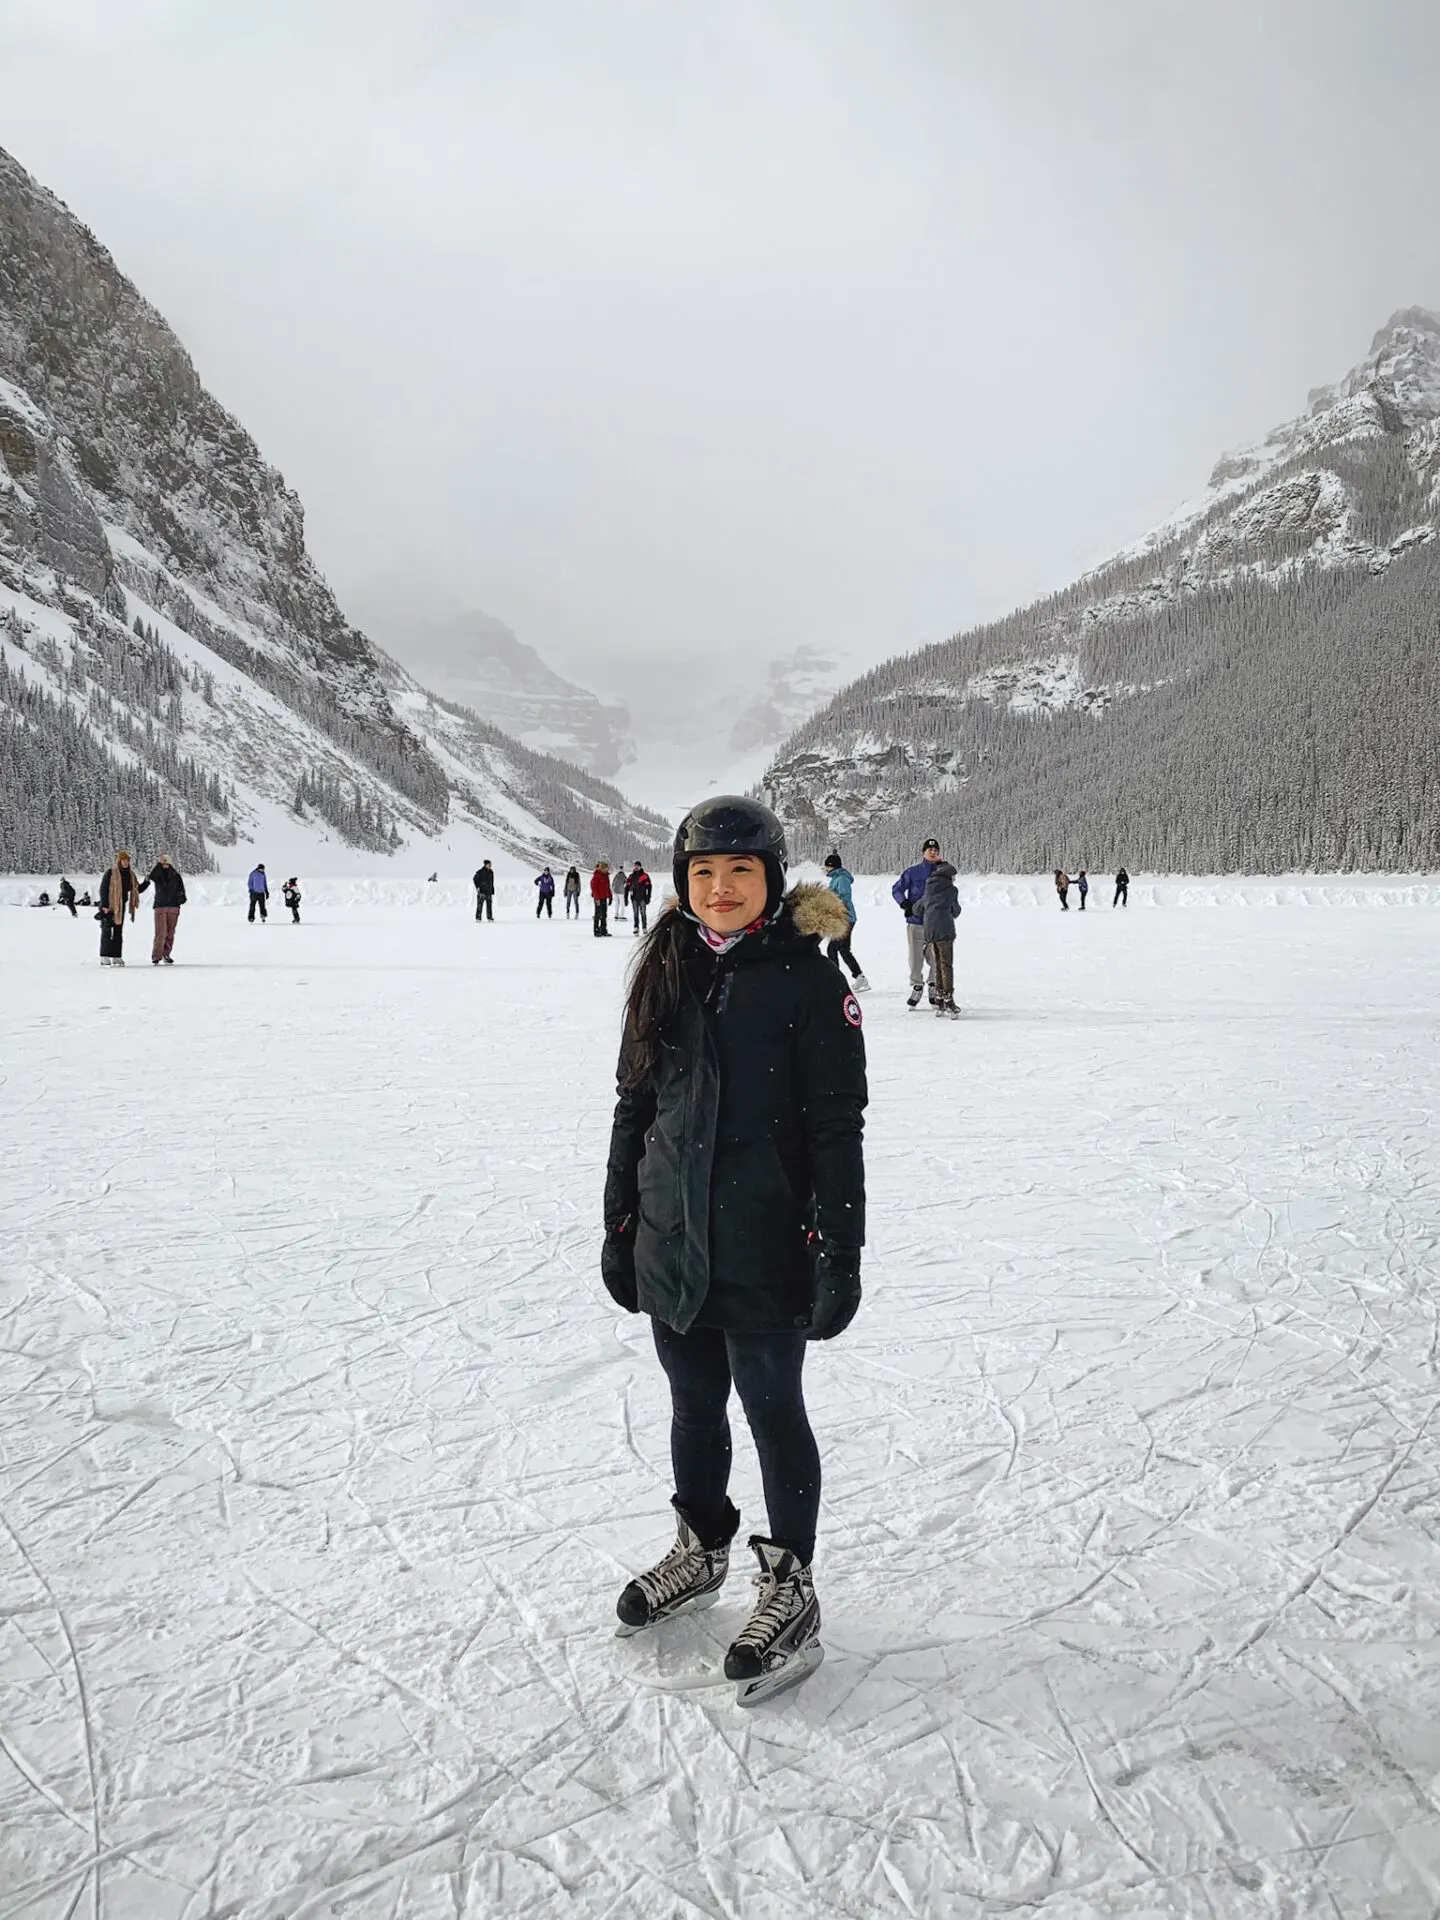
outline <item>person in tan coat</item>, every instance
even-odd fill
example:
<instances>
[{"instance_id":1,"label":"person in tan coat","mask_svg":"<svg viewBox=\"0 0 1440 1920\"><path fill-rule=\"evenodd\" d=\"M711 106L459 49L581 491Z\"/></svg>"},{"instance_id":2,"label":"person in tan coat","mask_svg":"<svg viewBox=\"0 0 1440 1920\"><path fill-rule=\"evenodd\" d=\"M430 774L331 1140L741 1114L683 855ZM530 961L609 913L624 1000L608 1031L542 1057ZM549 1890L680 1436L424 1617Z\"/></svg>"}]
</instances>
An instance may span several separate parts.
<instances>
[{"instance_id":1,"label":"person in tan coat","mask_svg":"<svg viewBox=\"0 0 1440 1920\"><path fill-rule=\"evenodd\" d=\"M100 923L100 961L105 966L123 966L123 930L127 909L132 922L136 917L139 901L138 884L128 851L120 851L111 867L100 880L97 895Z\"/></svg>"}]
</instances>

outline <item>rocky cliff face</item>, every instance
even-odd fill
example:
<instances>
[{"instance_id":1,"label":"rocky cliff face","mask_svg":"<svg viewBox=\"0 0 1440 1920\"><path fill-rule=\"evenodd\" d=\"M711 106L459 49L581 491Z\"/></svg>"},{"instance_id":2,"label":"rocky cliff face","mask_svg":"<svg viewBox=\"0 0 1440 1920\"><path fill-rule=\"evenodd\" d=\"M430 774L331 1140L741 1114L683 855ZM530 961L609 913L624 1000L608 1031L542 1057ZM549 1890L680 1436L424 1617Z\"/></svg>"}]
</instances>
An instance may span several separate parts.
<instances>
[{"instance_id":1,"label":"rocky cliff face","mask_svg":"<svg viewBox=\"0 0 1440 1920\"><path fill-rule=\"evenodd\" d=\"M94 861L120 838L142 848L159 840L194 864L264 833L308 834L319 860L326 842L388 855L408 846L467 859L478 846L529 858L614 853L621 839L643 853L664 839L663 823L630 808L614 790L434 701L347 620L305 549L302 507L242 428L205 389L183 347L92 235L9 156L0 151L0 758L0 865L34 867Z\"/></svg>"},{"instance_id":2,"label":"rocky cliff face","mask_svg":"<svg viewBox=\"0 0 1440 1920\"><path fill-rule=\"evenodd\" d=\"M595 693L561 676L501 621L477 609L440 620L409 616L400 605L366 614L366 630L438 694L466 706L530 748L564 758L600 776L612 776L636 758L629 716L623 705L604 703Z\"/></svg>"},{"instance_id":3,"label":"rocky cliff face","mask_svg":"<svg viewBox=\"0 0 1440 1920\"><path fill-rule=\"evenodd\" d=\"M888 663L849 686L788 741L765 775L768 791L807 845L844 838L854 861L891 864L936 830L962 866L1028 869L1117 860L1171 871L1433 865L1440 861L1440 801L1431 720L1440 688L1435 606L1440 562L1440 316L1409 308L1380 329L1367 356L1339 384L1314 391L1306 414L1217 464L1205 494L1151 534L1060 594L1001 621Z\"/></svg>"}]
</instances>

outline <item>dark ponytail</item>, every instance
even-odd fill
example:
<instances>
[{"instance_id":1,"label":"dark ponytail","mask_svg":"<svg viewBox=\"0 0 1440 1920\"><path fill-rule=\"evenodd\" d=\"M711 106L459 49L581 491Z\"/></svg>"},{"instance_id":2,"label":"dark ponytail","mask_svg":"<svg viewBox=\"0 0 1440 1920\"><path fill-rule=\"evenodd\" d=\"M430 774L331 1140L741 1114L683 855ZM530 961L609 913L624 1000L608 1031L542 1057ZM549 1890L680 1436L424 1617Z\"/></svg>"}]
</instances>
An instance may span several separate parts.
<instances>
[{"instance_id":1,"label":"dark ponytail","mask_svg":"<svg viewBox=\"0 0 1440 1920\"><path fill-rule=\"evenodd\" d=\"M681 914L676 903L664 908L644 938L632 975L625 1008L625 1061L621 1087L629 1091L644 1083L657 1067L666 1029L670 1027L679 1009L685 989L683 961L685 948L691 934L691 925Z\"/></svg>"}]
</instances>

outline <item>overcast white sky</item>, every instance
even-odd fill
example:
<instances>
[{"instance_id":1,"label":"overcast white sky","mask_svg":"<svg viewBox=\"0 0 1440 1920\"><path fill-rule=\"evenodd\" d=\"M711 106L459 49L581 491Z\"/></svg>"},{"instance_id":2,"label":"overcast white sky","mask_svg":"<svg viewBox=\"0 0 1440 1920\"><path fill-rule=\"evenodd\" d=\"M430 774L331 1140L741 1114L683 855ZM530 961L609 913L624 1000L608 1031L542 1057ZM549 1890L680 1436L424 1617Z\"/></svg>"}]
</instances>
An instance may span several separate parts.
<instances>
[{"instance_id":1,"label":"overcast white sky","mask_svg":"<svg viewBox=\"0 0 1440 1920\"><path fill-rule=\"evenodd\" d=\"M205 378L302 494L315 553L345 599L389 572L492 610L555 660L603 685L620 655L712 652L764 660L803 641L844 648L862 662L932 640L1065 581L1198 491L1217 455L1303 408L1307 388L1341 375L1396 306L1440 303L1440 5L1430 0L334 0L0 0L1 142L83 216L188 344Z\"/></svg>"}]
</instances>

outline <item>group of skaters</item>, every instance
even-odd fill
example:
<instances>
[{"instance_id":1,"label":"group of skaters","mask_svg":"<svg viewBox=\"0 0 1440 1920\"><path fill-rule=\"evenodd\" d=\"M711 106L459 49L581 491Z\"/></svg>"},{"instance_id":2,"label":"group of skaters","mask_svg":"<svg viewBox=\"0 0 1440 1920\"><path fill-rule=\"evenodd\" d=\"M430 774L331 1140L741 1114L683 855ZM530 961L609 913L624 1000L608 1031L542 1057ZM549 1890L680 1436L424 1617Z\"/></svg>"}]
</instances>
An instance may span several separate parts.
<instances>
[{"instance_id":1,"label":"group of skaters","mask_svg":"<svg viewBox=\"0 0 1440 1920\"><path fill-rule=\"evenodd\" d=\"M151 891L153 915L151 966L174 965L173 951L179 918L187 898L184 878L168 854L161 854L148 874L140 879L128 850L120 850L94 890L78 895L68 876L60 876L54 903L77 918L79 906L93 908L100 928L100 965L107 967L124 967L124 927L137 919L142 895ZM266 919L270 891L264 865L260 863L248 877L249 920ZM298 878L292 876L284 882L281 895L296 924L300 922L301 893ZM50 895L45 891L35 904L50 907Z\"/></svg>"},{"instance_id":2,"label":"group of skaters","mask_svg":"<svg viewBox=\"0 0 1440 1920\"><path fill-rule=\"evenodd\" d=\"M151 965L173 965L173 949L180 912L187 901L184 878L167 855L161 854L147 876L139 879L129 852L121 849L100 880L93 894L87 893L78 900L72 883L63 875L57 887L57 903L75 916L78 904L93 907L100 929L100 964L105 967L124 967L123 945L126 920L136 921L142 894L152 891L153 923Z\"/></svg>"},{"instance_id":3,"label":"group of skaters","mask_svg":"<svg viewBox=\"0 0 1440 1920\"><path fill-rule=\"evenodd\" d=\"M1090 880L1085 869L1081 868L1073 879L1065 869L1055 869L1053 877L1061 911L1069 911L1069 893L1072 885L1077 892L1079 911L1085 912L1090 888ZM1126 869L1122 867L1115 872L1112 907L1127 906L1130 877Z\"/></svg>"},{"instance_id":4,"label":"group of skaters","mask_svg":"<svg viewBox=\"0 0 1440 1920\"><path fill-rule=\"evenodd\" d=\"M649 930L649 909L653 896L653 882L640 859L627 871L622 868L617 888L608 860L597 860L588 883L592 910L592 932L596 938L612 937L608 918L613 904L620 920L630 916L636 937ZM571 865L558 886L555 872L547 864L533 882L537 891L535 918L552 918L557 891L563 896L565 917L580 920L583 883L579 867ZM486 858L471 878L475 893L475 919L493 922L496 878L491 859Z\"/></svg>"},{"instance_id":5,"label":"group of skaters","mask_svg":"<svg viewBox=\"0 0 1440 1920\"><path fill-rule=\"evenodd\" d=\"M938 839L926 838L920 860L903 871L892 887L892 896L903 913L906 926L910 989L906 1005L914 1010L926 996L937 1017L958 1019L961 1013L955 999L954 958L956 923L962 911L956 884L957 869L943 857ZM849 969L856 992L867 990L869 985L852 948L856 913L853 898L853 877L836 851L825 858L827 883L845 907L850 930L843 939L830 939L827 948L828 957ZM1069 911L1068 892L1073 884L1079 895L1079 910L1084 912L1091 883L1083 867L1073 881L1065 870L1055 869L1054 882L1062 909ZM1113 906L1127 906L1130 876L1123 866L1115 872Z\"/></svg>"}]
</instances>

